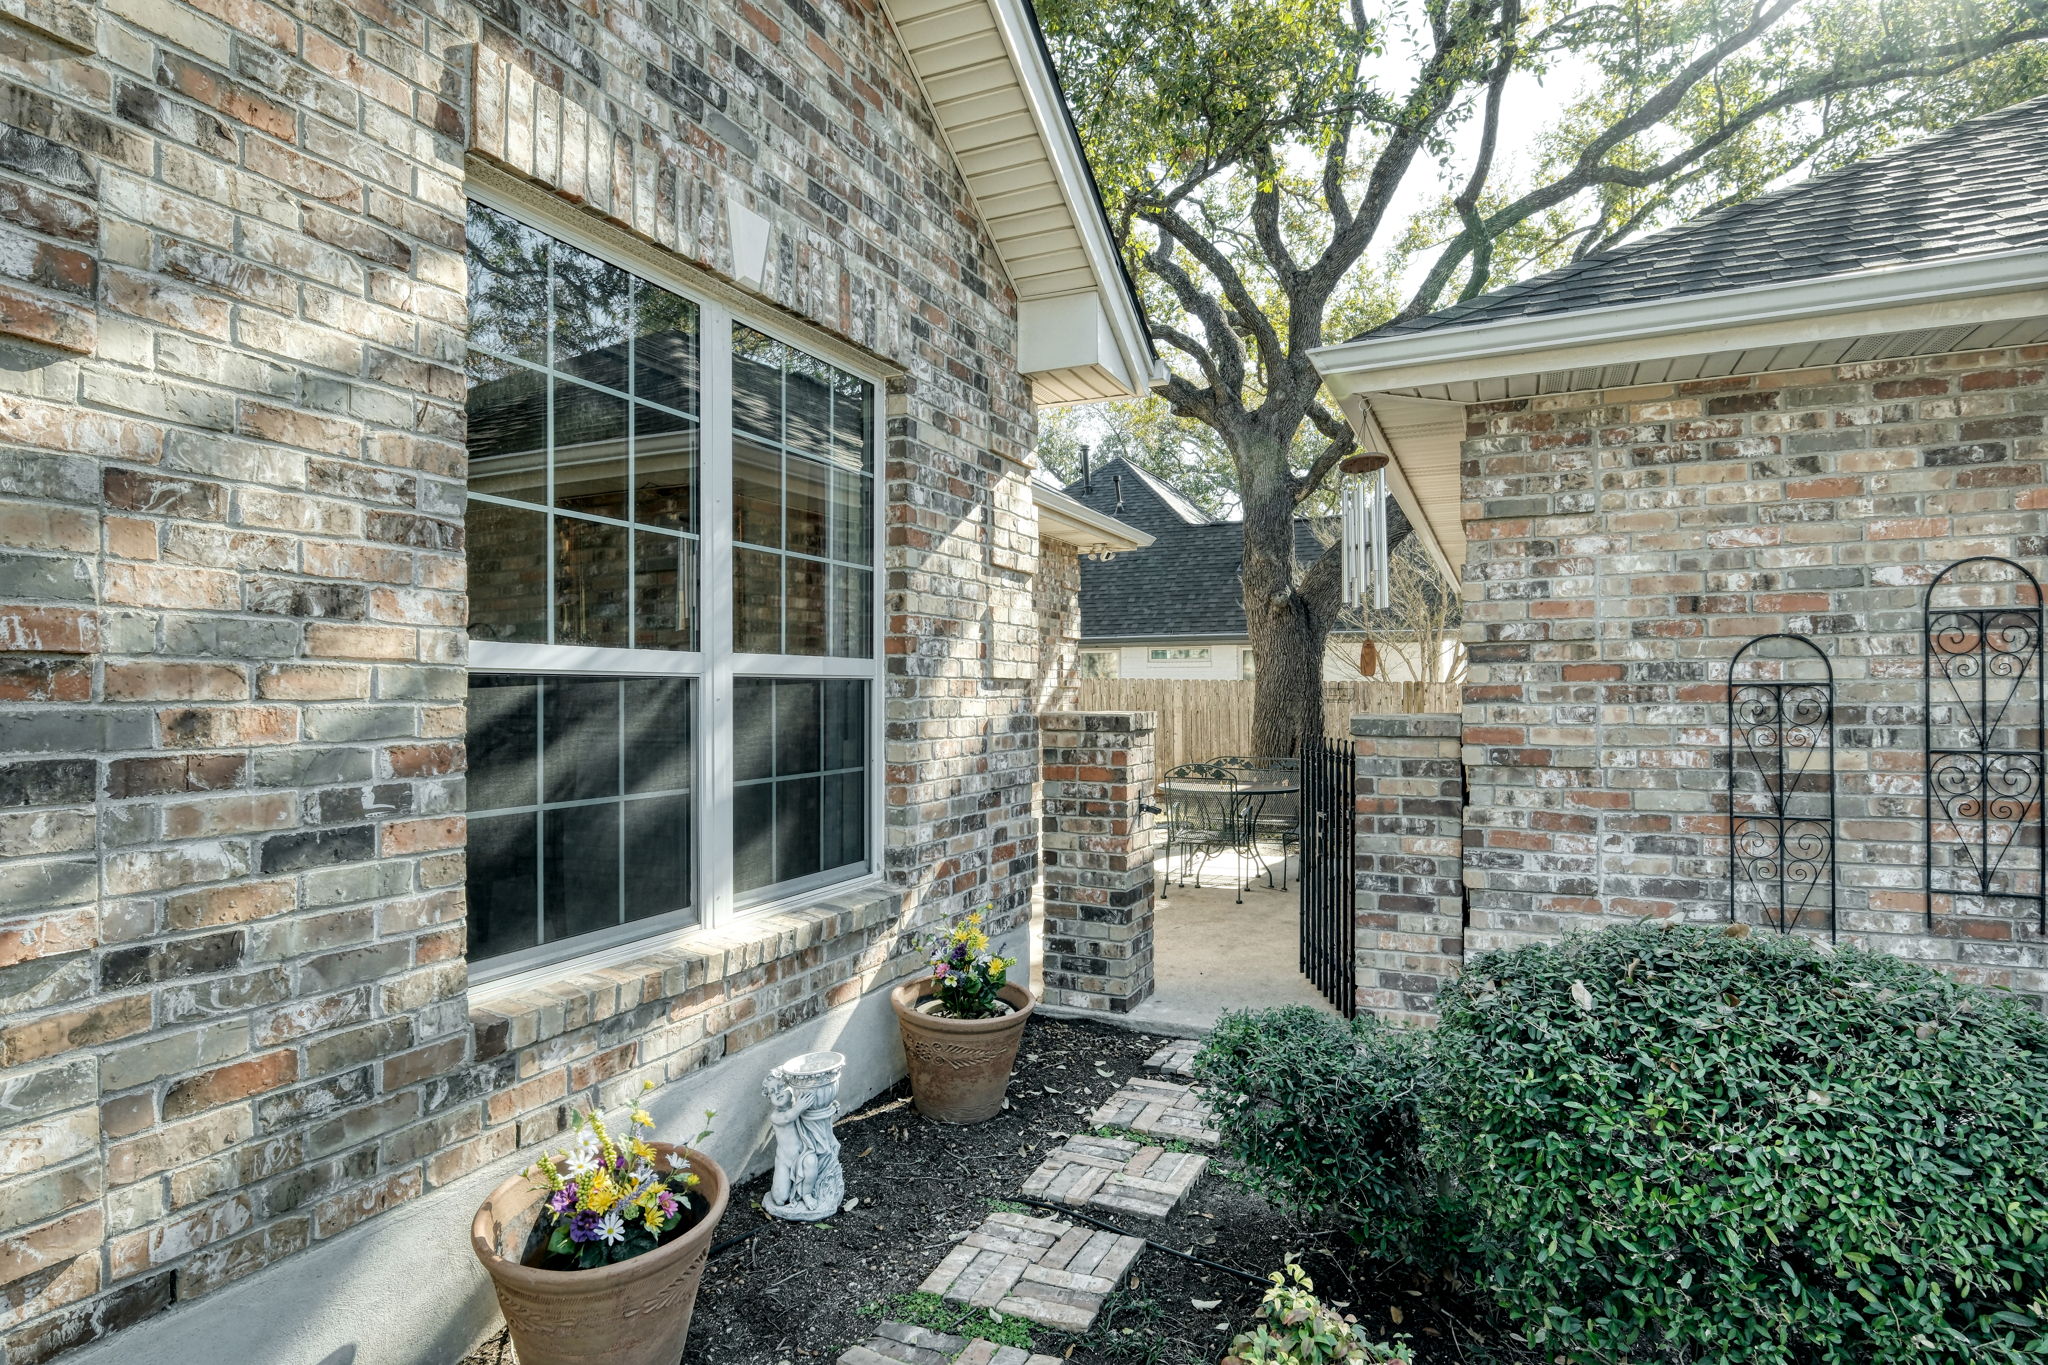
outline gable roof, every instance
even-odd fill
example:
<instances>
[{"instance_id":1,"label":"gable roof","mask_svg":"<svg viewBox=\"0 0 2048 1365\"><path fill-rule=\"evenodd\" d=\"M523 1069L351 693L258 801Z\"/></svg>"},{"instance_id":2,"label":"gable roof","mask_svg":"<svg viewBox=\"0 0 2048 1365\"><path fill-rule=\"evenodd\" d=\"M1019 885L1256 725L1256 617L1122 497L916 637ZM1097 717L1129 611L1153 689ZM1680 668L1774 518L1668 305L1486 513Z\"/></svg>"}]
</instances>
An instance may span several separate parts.
<instances>
[{"instance_id":1,"label":"gable roof","mask_svg":"<svg viewBox=\"0 0 2048 1365\"><path fill-rule=\"evenodd\" d=\"M1145 395L1159 369L1139 299L1123 265L1097 186L1029 0L882 0L935 118L963 174L1019 299L1019 364L1032 380L1034 400L1043 406Z\"/></svg>"},{"instance_id":2,"label":"gable roof","mask_svg":"<svg viewBox=\"0 0 2048 1365\"><path fill-rule=\"evenodd\" d=\"M1067 496L1153 536L1151 545L1106 559L1083 559L1081 566L1081 639L1085 642L1179 638L1239 639L1247 636L1242 600L1243 522L1209 517L1173 487L1119 456L1061 489ZM1295 552L1298 563L1314 563L1326 550L1311 518L1295 519ZM1389 531L1397 545L1410 530L1397 508L1390 508Z\"/></svg>"},{"instance_id":3,"label":"gable roof","mask_svg":"<svg viewBox=\"0 0 2048 1365\"><path fill-rule=\"evenodd\" d=\"M1519 318L1628 304L2048 245L2048 195L2042 178L2048 163L2048 95L1977 117L1945 131L1603 251L1556 270L1419 317L1396 322L1363 334L1378 339Z\"/></svg>"}]
</instances>

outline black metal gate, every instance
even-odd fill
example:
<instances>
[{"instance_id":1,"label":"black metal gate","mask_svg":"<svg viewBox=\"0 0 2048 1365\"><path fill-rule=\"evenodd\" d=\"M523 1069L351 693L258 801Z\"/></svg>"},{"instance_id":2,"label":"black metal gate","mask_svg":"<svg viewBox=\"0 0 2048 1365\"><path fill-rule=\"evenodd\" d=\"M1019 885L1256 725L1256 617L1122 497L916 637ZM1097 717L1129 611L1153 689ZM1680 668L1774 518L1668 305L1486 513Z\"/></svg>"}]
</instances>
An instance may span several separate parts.
<instances>
[{"instance_id":1,"label":"black metal gate","mask_svg":"<svg viewBox=\"0 0 2048 1365\"><path fill-rule=\"evenodd\" d=\"M1346 1018L1354 1017L1357 1010L1355 968L1356 929L1355 886L1356 765L1351 744L1320 740L1305 743L1301 769L1301 866L1299 884L1301 970Z\"/></svg>"}]
</instances>

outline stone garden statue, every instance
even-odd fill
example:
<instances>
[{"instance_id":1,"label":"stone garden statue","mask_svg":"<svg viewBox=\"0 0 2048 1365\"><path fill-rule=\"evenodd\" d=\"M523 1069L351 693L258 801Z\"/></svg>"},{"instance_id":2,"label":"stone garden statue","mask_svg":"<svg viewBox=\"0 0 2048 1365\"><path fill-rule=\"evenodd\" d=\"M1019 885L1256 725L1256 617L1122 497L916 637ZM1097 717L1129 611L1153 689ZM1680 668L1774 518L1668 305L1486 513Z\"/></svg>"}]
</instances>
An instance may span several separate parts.
<instances>
[{"instance_id":1,"label":"stone garden statue","mask_svg":"<svg viewBox=\"0 0 2048 1365\"><path fill-rule=\"evenodd\" d=\"M799 1055L774 1070L763 1081L770 1104L776 1151L771 1192L762 1205L770 1215L788 1220L819 1221L839 1212L846 1187L839 1157L839 1143L831 1128L837 1111L837 1092L846 1057L836 1052L822 1051Z\"/></svg>"}]
</instances>

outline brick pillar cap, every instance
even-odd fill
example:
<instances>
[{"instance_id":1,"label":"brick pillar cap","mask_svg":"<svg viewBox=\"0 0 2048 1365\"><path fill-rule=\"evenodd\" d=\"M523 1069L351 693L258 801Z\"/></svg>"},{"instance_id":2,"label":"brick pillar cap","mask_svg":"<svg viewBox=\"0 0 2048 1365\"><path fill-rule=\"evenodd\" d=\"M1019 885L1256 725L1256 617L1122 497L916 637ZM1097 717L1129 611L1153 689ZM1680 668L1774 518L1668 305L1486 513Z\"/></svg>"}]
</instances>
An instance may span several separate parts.
<instances>
[{"instance_id":1,"label":"brick pillar cap","mask_svg":"<svg viewBox=\"0 0 2048 1365\"><path fill-rule=\"evenodd\" d=\"M1418 737L1459 738L1462 733L1462 717L1454 713L1429 713L1425 714L1378 714L1354 715L1349 723L1353 736L1374 737Z\"/></svg>"}]
</instances>

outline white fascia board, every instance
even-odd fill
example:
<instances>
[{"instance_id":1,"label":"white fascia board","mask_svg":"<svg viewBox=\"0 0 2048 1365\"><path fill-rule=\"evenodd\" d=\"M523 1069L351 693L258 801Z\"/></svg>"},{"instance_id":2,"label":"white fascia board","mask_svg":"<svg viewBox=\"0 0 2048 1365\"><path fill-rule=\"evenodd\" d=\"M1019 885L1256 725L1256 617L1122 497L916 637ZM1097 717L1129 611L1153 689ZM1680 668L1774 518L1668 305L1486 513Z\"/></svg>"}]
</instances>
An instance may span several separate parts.
<instances>
[{"instance_id":1,"label":"white fascia board","mask_svg":"<svg viewBox=\"0 0 2048 1365\"><path fill-rule=\"evenodd\" d=\"M1038 511L1040 538L1058 540L1088 552L1120 552L1146 548L1155 542L1153 535L1093 509L1062 491L1034 483L1030 490Z\"/></svg>"},{"instance_id":2,"label":"white fascia board","mask_svg":"<svg viewBox=\"0 0 2048 1365\"><path fill-rule=\"evenodd\" d=\"M1145 325L1124 275L1104 207L1097 194L1078 140L1074 137L1054 75L1043 56L1025 0L988 0L1062 194L1072 211L1100 298L1123 360L1120 370L1134 382L1134 396L1142 396L1154 382L1163 382L1163 365L1153 353Z\"/></svg>"},{"instance_id":3,"label":"white fascia board","mask_svg":"<svg viewBox=\"0 0 2048 1365\"><path fill-rule=\"evenodd\" d=\"M1424 386L1861 335L1962 321L2031 316L2048 309L2048 249L2027 249L1785 283L1373 338L1318 348L1310 353L1314 364L1338 398Z\"/></svg>"}]
</instances>

